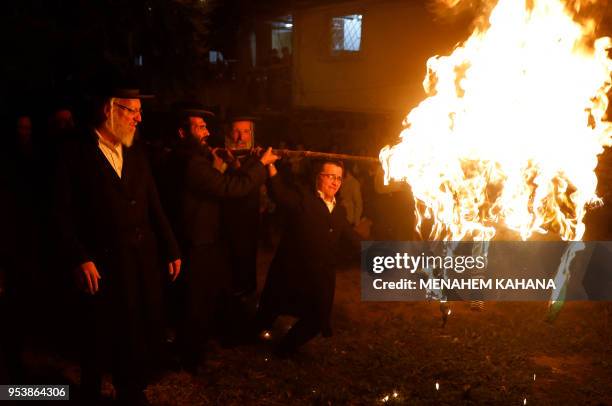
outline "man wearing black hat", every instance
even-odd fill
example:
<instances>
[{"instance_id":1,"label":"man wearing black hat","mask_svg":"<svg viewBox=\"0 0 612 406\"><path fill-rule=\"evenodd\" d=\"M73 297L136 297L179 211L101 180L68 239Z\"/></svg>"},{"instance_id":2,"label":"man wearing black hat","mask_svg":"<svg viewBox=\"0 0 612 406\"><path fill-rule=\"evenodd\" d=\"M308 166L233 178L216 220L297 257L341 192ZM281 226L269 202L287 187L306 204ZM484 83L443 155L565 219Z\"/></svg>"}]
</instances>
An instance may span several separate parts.
<instances>
[{"instance_id":1,"label":"man wearing black hat","mask_svg":"<svg viewBox=\"0 0 612 406\"><path fill-rule=\"evenodd\" d=\"M81 387L85 398L100 397L101 377L107 360L111 361L110 367L118 400L131 404L147 404L143 390L146 385L145 372L161 340L162 315L161 292L164 267L174 281L180 272L180 263L178 245L162 209L146 157L141 149L133 143L137 126L142 120L141 101L145 96L135 89L115 89L102 95L98 108L94 128L82 137L67 144L60 157L56 189L56 205L59 235L59 246L63 259L73 268L85 293L81 313L83 336L80 342L83 348Z\"/></svg>"},{"instance_id":2,"label":"man wearing black hat","mask_svg":"<svg viewBox=\"0 0 612 406\"><path fill-rule=\"evenodd\" d=\"M256 292L256 258L258 242L260 215L260 203L261 197L260 188L251 191L247 196L227 199L223 204L222 217L225 225L231 260L232 281L234 292L237 296L243 296ZM231 129L229 134L226 138L226 148L234 150L252 149L254 145L254 117L246 116L234 116L231 121ZM231 172L244 171L257 162L256 156L252 154L236 159L227 169Z\"/></svg>"},{"instance_id":3,"label":"man wearing black hat","mask_svg":"<svg viewBox=\"0 0 612 406\"><path fill-rule=\"evenodd\" d=\"M229 135L226 139L226 148L235 149L250 149L254 147L254 126L256 118L252 116L244 115L237 115L232 117L231 122L231 127Z\"/></svg>"},{"instance_id":4,"label":"man wearing black hat","mask_svg":"<svg viewBox=\"0 0 612 406\"><path fill-rule=\"evenodd\" d=\"M278 159L269 149L247 170L236 173L221 173L213 164L217 158L215 150L210 148L207 143L208 135L207 122L211 117L211 113L197 108L185 108L180 113L178 135L180 139L170 166L180 191L175 194L180 199L178 223L176 227L183 249L186 253L185 280L186 315L179 333L184 365L189 372L198 373L203 353L201 346L209 336L214 315L219 312L228 295L230 286L230 278L226 245L223 241L223 233L220 215L221 202L224 198L244 196L264 183L266 179L265 167Z\"/></svg>"},{"instance_id":5,"label":"man wearing black hat","mask_svg":"<svg viewBox=\"0 0 612 406\"><path fill-rule=\"evenodd\" d=\"M175 231L181 248L186 246L187 237L184 228L186 221L183 209L186 186L186 176L187 164L194 153L201 150L210 155L216 167L220 167L221 159L215 155L212 155L212 150L207 143L210 133L208 126L215 116L214 112L201 108L197 103L178 103L175 107L175 125L176 133L169 140L169 152L160 171L160 185L163 190L162 199L172 226Z\"/></svg>"},{"instance_id":6,"label":"man wearing black hat","mask_svg":"<svg viewBox=\"0 0 612 406\"><path fill-rule=\"evenodd\" d=\"M16 237L18 230L18 219L15 215L19 203L15 201L14 190L8 177L6 167L6 159L0 165L0 206L0 220L3 226L3 231L0 237L0 318L6 326L0 333L0 380L1 384L18 383L23 380L22 358L23 336L27 313L22 310L28 302L23 299L24 292L29 286L22 282L23 276L17 259L23 260L18 254Z\"/></svg>"}]
</instances>

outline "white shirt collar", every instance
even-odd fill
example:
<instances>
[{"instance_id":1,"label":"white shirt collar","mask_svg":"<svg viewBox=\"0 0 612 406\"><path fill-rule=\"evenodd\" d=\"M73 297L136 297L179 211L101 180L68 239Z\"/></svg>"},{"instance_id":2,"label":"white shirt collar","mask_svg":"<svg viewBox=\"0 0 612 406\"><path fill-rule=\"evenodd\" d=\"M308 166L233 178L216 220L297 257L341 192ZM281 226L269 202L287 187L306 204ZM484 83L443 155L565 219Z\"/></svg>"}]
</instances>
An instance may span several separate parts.
<instances>
[{"instance_id":1,"label":"white shirt collar","mask_svg":"<svg viewBox=\"0 0 612 406\"><path fill-rule=\"evenodd\" d=\"M333 197L331 201L327 200L324 198L324 194L321 191L317 190L317 192L319 196L323 201L326 205L330 213L332 212L336 204L336 200L335 196Z\"/></svg>"},{"instance_id":2,"label":"white shirt collar","mask_svg":"<svg viewBox=\"0 0 612 406\"><path fill-rule=\"evenodd\" d=\"M122 149L122 144L120 143L115 144L109 141L105 138L102 135L98 129L94 129L98 137L99 142L103 144L105 146L113 150L119 154Z\"/></svg>"}]
</instances>

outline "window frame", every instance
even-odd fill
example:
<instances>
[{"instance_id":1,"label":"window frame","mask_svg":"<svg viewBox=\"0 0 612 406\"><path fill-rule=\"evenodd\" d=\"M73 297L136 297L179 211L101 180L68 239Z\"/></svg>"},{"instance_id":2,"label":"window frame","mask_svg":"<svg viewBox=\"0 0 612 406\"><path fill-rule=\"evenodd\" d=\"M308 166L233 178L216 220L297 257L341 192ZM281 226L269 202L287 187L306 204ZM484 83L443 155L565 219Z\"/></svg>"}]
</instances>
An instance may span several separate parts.
<instances>
[{"instance_id":1,"label":"window frame","mask_svg":"<svg viewBox=\"0 0 612 406\"><path fill-rule=\"evenodd\" d=\"M327 38L326 45L323 56L323 59L332 60L353 60L362 58L364 52L365 46L364 38L366 14L364 10L352 8L341 12L335 11L327 14L325 23L327 28ZM347 50L333 50L333 22L334 18L342 18L350 15L361 15L361 33L359 50L355 51Z\"/></svg>"}]
</instances>

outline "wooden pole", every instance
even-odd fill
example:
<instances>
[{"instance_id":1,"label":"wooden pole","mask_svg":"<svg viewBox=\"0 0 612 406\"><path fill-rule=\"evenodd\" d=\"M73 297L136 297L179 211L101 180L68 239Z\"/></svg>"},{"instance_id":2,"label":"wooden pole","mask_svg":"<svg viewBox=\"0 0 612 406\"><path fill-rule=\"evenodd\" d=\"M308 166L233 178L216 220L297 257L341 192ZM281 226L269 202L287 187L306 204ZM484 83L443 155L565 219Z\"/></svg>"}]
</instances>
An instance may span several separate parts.
<instances>
[{"instance_id":1,"label":"wooden pole","mask_svg":"<svg viewBox=\"0 0 612 406\"><path fill-rule=\"evenodd\" d=\"M290 157L308 158L321 159L340 160L363 161L367 162L378 163L379 159L375 157L344 154L320 152L316 151L293 150L287 149L273 149L272 152L278 156L292 158ZM229 150L235 156L241 156L248 155L252 151L249 149L240 149L236 150Z\"/></svg>"}]
</instances>

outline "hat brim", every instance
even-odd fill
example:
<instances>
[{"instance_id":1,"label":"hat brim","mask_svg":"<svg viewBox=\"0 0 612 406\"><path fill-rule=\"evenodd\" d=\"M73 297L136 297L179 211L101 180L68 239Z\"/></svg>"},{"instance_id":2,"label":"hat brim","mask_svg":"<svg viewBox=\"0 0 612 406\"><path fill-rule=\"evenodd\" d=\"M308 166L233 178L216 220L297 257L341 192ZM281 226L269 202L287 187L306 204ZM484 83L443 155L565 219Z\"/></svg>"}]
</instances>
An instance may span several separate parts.
<instances>
[{"instance_id":1,"label":"hat brim","mask_svg":"<svg viewBox=\"0 0 612 406\"><path fill-rule=\"evenodd\" d=\"M211 118L216 117L214 113L208 110L200 109L183 109L185 110L181 110L181 114L188 116L195 116L205 118Z\"/></svg>"},{"instance_id":2,"label":"hat brim","mask_svg":"<svg viewBox=\"0 0 612 406\"><path fill-rule=\"evenodd\" d=\"M256 121L260 118L254 116L246 115L239 115L231 117L230 121L232 122L243 121Z\"/></svg>"},{"instance_id":3,"label":"hat brim","mask_svg":"<svg viewBox=\"0 0 612 406\"><path fill-rule=\"evenodd\" d=\"M140 99L142 100L147 99L151 99L155 98L155 95L144 94L134 95L128 95L114 94L109 97L123 99Z\"/></svg>"},{"instance_id":4,"label":"hat brim","mask_svg":"<svg viewBox=\"0 0 612 406\"><path fill-rule=\"evenodd\" d=\"M142 94L139 89L135 88L114 88L110 92L109 97L125 99L151 99L156 97L151 94Z\"/></svg>"}]
</instances>

